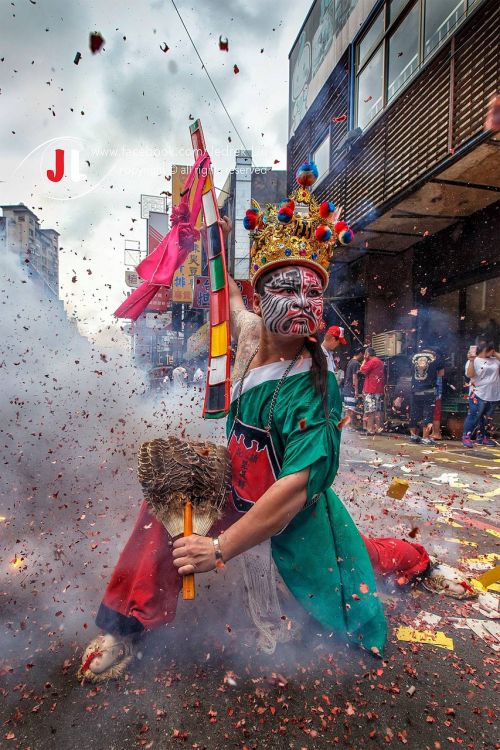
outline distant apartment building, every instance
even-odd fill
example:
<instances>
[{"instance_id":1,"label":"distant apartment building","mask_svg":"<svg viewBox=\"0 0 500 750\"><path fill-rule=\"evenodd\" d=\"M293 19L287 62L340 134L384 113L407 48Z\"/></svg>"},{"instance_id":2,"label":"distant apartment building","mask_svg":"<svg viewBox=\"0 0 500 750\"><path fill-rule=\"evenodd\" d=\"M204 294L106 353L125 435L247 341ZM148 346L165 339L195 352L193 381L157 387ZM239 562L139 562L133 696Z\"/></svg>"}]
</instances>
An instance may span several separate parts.
<instances>
[{"instance_id":1,"label":"distant apartment building","mask_svg":"<svg viewBox=\"0 0 500 750\"><path fill-rule=\"evenodd\" d=\"M59 300L59 233L53 229L41 229L38 217L23 203L15 205L6 205L0 206L4 215L0 219L0 249L4 249L16 254L20 263L26 266L43 286L47 296Z\"/></svg>"}]
</instances>

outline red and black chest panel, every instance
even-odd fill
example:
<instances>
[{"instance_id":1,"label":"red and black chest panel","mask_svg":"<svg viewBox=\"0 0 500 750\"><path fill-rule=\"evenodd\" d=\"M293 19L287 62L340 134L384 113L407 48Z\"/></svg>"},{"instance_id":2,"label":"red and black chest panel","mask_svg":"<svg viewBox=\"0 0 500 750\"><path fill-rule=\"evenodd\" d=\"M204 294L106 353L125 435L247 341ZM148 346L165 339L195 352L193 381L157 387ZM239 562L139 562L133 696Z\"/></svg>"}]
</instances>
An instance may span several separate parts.
<instances>
[{"instance_id":1,"label":"red and black chest panel","mask_svg":"<svg viewBox=\"0 0 500 750\"><path fill-rule=\"evenodd\" d=\"M278 478L281 469L270 433L265 430L244 423L237 419L233 425L228 444L228 449L231 456L232 468L232 492L233 502L236 510L242 513L247 512L252 506Z\"/></svg>"}]
</instances>

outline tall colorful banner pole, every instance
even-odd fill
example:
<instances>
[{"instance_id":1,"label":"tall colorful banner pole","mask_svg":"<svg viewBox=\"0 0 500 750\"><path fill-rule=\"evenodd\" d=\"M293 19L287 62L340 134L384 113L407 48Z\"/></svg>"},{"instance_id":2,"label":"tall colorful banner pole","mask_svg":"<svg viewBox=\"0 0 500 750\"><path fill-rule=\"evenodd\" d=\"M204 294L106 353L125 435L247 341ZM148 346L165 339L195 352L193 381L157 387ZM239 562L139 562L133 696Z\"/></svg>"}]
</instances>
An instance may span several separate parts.
<instances>
[{"instance_id":1,"label":"tall colorful banner pole","mask_svg":"<svg viewBox=\"0 0 500 750\"><path fill-rule=\"evenodd\" d=\"M201 203L206 230L205 238L210 286L209 335L209 359L203 413L204 418L222 418L228 413L230 405L230 353L229 292L223 233L219 223L220 215L213 182L213 172L209 156L202 166L198 168L199 180L204 179ZM196 161L200 154L206 154L206 145L200 120L196 120L190 127L191 139Z\"/></svg>"},{"instance_id":2,"label":"tall colorful banner pole","mask_svg":"<svg viewBox=\"0 0 500 750\"><path fill-rule=\"evenodd\" d=\"M230 405L230 355L229 290L222 229L218 223L220 216L213 181L213 172L200 121L196 120L189 129L195 156L195 162L189 173L183 188L179 205L172 209L171 228L154 251L137 266L136 271L143 283L131 293L115 312L115 316L135 320L142 314L162 287L171 288L175 271L184 263L200 233L196 228L199 215L203 210L210 290L209 328L209 362L203 411L203 418L222 418L228 413Z\"/></svg>"}]
</instances>

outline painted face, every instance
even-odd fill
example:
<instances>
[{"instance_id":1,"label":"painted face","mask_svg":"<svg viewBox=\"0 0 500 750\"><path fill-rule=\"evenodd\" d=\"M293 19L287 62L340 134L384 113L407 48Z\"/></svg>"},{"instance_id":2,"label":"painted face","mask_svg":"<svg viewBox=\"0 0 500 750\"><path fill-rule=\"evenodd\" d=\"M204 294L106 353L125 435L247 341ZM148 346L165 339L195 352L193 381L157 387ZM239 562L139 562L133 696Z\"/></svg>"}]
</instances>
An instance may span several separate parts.
<instances>
[{"instance_id":1,"label":"painted face","mask_svg":"<svg viewBox=\"0 0 500 750\"><path fill-rule=\"evenodd\" d=\"M322 319L323 311L323 292L322 283L319 275L312 270L305 267L284 267L271 272L265 276L263 280L261 300L261 312L264 325L270 331L281 335L298 336L310 336L317 332Z\"/></svg>"}]
</instances>

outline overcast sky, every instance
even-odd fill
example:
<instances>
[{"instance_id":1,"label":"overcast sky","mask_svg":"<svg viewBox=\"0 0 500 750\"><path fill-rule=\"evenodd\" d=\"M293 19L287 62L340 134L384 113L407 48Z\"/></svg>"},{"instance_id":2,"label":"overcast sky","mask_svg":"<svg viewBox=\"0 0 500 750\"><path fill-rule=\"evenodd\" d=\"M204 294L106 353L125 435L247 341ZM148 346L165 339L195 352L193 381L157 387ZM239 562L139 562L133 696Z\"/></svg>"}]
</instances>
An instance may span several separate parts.
<instances>
[{"instance_id":1,"label":"overcast sky","mask_svg":"<svg viewBox=\"0 0 500 750\"><path fill-rule=\"evenodd\" d=\"M23 202L37 214L44 227L54 227L61 235L60 281L62 298L77 312L82 328L89 336L113 322L112 314L125 295L123 256L124 239L140 240L145 246L146 222L140 219L139 194L158 194L168 189L172 163L190 163L189 117L200 117L214 164L216 185L221 186L234 161L235 150L243 147L215 95L170 0L79 0L4 0L0 5L0 204ZM263 0L220 2L213 0L195 3L181 0L176 4L247 147L252 149L256 166L286 167L288 88L288 54L311 3L301 0L284 6ZM81 157L80 172L86 180L51 183L45 173L53 165L55 148L77 151ZM100 31L106 42L95 56L89 50L89 32ZM229 39L229 53L219 51L219 35ZM77 52L82 54L78 65L73 64Z\"/></svg>"}]
</instances>

